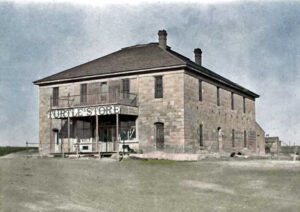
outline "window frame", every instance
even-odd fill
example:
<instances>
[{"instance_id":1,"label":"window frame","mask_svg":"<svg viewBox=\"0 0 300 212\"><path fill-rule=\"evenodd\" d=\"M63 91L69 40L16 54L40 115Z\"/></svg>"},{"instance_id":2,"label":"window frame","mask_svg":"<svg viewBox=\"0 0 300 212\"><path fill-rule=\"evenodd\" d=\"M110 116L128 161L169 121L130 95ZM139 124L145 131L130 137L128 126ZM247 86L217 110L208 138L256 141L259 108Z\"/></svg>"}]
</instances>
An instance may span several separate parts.
<instances>
[{"instance_id":1,"label":"window frame","mask_svg":"<svg viewBox=\"0 0 300 212\"><path fill-rule=\"evenodd\" d=\"M199 101L202 101L203 99L203 93L202 84L202 80L200 79L198 80L199 92Z\"/></svg>"},{"instance_id":2,"label":"window frame","mask_svg":"<svg viewBox=\"0 0 300 212\"><path fill-rule=\"evenodd\" d=\"M87 83L82 83L84 84L80 84L80 103L87 103L87 92L88 88Z\"/></svg>"},{"instance_id":3,"label":"window frame","mask_svg":"<svg viewBox=\"0 0 300 212\"><path fill-rule=\"evenodd\" d=\"M246 97L243 96L243 113L246 113Z\"/></svg>"},{"instance_id":4,"label":"window frame","mask_svg":"<svg viewBox=\"0 0 300 212\"><path fill-rule=\"evenodd\" d=\"M232 129L232 146L234 149L235 145L235 131L236 130Z\"/></svg>"},{"instance_id":5,"label":"window frame","mask_svg":"<svg viewBox=\"0 0 300 212\"><path fill-rule=\"evenodd\" d=\"M52 92L52 106L55 107L59 106L59 87L53 87Z\"/></svg>"},{"instance_id":6,"label":"window frame","mask_svg":"<svg viewBox=\"0 0 300 212\"><path fill-rule=\"evenodd\" d=\"M217 106L220 106L220 87L217 87Z\"/></svg>"},{"instance_id":7,"label":"window frame","mask_svg":"<svg viewBox=\"0 0 300 212\"><path fill-rule=\"evenodd\" d=\"M231 92L231 109L234 110L235 110L235 105L234 102L235 104L234 99L234 92Z\"/></svg>"},{"instance_id":8,"label":"window frame","mask_svg":"<svg viewBox=\"0 0 300 212\"><path fill-rule=\"evenodd\" d=\"M154 97L155 99L159 99L163 98L163 76L161 75L153 77L155 78L154 89Z\"/></svg>"},{"instance_id":9,"label":"window frame","mask_svg":"<svg viewBox=\"0 0 300 212\"><path fill-rule=\"evenodd\" d=\"M199 126L199 145L200 147L204 147L203 138L203 125L202 122Z\"/></svg>"},{"instance_id":10,"label":"window frame","mask_svg":"<svg viewBox=\"0 0 300 212\"><path fill-rule=\"evenodd\" d=\"M247 148L247 133L245 129L244 132L244 148Z\"/></svg>"}]
</instances>

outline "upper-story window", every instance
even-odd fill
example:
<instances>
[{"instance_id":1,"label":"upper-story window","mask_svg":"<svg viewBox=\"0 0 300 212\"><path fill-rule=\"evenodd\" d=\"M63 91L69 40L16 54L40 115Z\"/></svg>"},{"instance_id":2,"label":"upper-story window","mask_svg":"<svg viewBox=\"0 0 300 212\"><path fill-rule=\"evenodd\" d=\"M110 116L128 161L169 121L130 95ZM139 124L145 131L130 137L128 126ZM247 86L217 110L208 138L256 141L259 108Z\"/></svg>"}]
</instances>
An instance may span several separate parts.
<instances>
[{"instance_id":1,"label":"upper-story window","mask_svg":"<svg viewBox=\"0 0 300 212\"><path fill-rule=\"evenodd\" d=\"M128 98L129 97L130 89L130 80L128 79L123 79L122 82L122 86L123 96L124 98Z\"/></svg>"},{"instance_id":2,"label":"upper-story window","mask_svg":"<svg viewBox=\"0 0 300 212\"><path fill-rule=\"evenodd\" d=\"M100 100L103 102L107 101L108 95L108 87L107 82L101 82L100 86L101 92L100 90L101 95L100 96Z\"/></svg>"},{"instance_id":3,"label":"upper-story window","mask_svg":"<svg viewBox=\"0 0 300 212\"><path fill-rule=\"evenodd\" d=\"M52 106L58 106L59 104L59 87L54 87L52 91Z\"/></svg>"},{"instance_id":4,"label":"upper-story window","mask_svg":"<svg viewBox=\"0 0 300 212\"><path fill-rule=\"evenodd\" d=\"M220 89L221 88L217 87L217 106L220 106Z\"/></svg>"},{"instance_id":5,"label":"upper-story window","mask_svg":"<svg viewBox=\"0 0 300 212\"><path fill-rule=\"evenodd\" d=\"M80 87L80 102L82 103L86 103L87 101L87 84L81 84Z\"/></svg>"},{"instance_id":6,"label":"upper-story window","mask_svg":"<svg viewBox=\"0 0 300 212\"><path fill-rule=\"evenodd\" d=\"M243 97L243 113L246 113L246 99L247 98Z\"/></svg>"},{"instance_id":7,"label":"upper-story window","mask_svg":"<svg viewBox=\"0 0 300 212\"><path fill-rule=\"evenodd\" d=\"M233 110L235 109L234 105L235 107L234 102L234 94L235 93L231 92L231 109Z\"/></svg>"},{"instance_id":8,"label":"upper-story window","mask_svg":"<svg viewBox=\"0 0 300 212\"><path fill-rule=\"evenodd\" d=\"M122 81L122 85L123 93L130 93L130 83L129 79L123 79Z\"/></svg>"},{"instance_id":9,"label":"upper-story window","mask_svg":"<svg viewBox=\"0 0 300 212\"><path fill-rule=\"evenodd\" d=\"M155 98L163 98L163 80L162 76L156 76L155 79Z\"/></svg>"},{"instance_id":10,"label":"upper-story window","mask_svg":"<svg viewBox=\"0 0 300 212\"><path fill-rule=\"evenodd\" d=\"M107 82L101 82L101 86L100 84L101 88L101 93L103 94L108 93L108 87Z\"/></svg>"},{"instance_id":11,"label":"upper-story window","mask_svg":"<svg viewBox=\"0 0 300 212\"><path fill-rule=\"evenodd\" d=\"M199 85L199 101L202 101L202 80L200 80L198 81Z\"/></svg>"}]
</instances>

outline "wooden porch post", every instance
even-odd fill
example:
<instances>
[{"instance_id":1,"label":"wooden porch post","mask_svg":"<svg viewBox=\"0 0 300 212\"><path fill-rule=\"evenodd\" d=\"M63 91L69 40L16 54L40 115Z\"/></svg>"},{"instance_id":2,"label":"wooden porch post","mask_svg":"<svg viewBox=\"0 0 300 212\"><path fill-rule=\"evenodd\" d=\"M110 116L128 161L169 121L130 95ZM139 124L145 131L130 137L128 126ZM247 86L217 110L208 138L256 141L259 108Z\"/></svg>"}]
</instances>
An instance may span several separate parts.
<instances>
[{"instance_id":1,"label":"wooden porch post","mask_svg":"<svg viewBox=\"0 0 300 212\"><path fill-rule=\"evenodd\" d=\"M49 153L53 152L52 151L52 147L51 149L52 145L51 145L53 140L52 137L52 119L50 115L50 130L49 128L50 132L50 137L49 135L50 139L50 144L49 142L50 146L49 144L50 148L49 146L50 149L50 152ZM52 105L52 96L50 96L50 112L48 113L51 113Z\"/></svg>"},{"instance_id":2,"label":"wooden porch post","mask_svg":"<svg viewBox=\"0 0 300 212\"><path fill-rule=\"evenodd\" d=\"M68 124L68 151L70 154L70 118L68 114L68 120L67 118Z\"/></svg>"},{"instance_id":3,"label":"wooden porch post","mask_svg":"<svg viewBox=\"0 0 300 212\"><path fill-rule=\"evenodd\" d=\"M117 153L119 158L119 114L116 114L116 141L115 150Z\"/></svg>"},{"instance_id":4,"label":"wooden porch post","mask_svg":"<svg viewBox=\"0 0 300 212\"><path fill-rule=\"evenodd\" d=\"M62 133L62 127L63 129L62 122L62 118L61 120L61 128L60 132L61 144L62 157L64 158L64 145Z\"/></svg>"},{"instance_id":5,"label":"wooden porch post","mask_svg":"<svg viewBox=\"0 0 300 212\"><path fill-rule=\"evenodd\" d=\"M68 110L68 121L67 119L68 123L67 122L68 125L68 151L70 154L70 115ZM70 106L70 101L69 103L70 97L70 93L68 93L68 109Z\"/></svg>"},{"instance_id":6,"label":"wooden porch post","mask_svg":"<svg viewBox=\"0 0 300 212\"><path fill-rule=\"evenodd\" d=\"M98 130L99 126L98 128L98 116L96 113L96 151L97 153L99 148L98 147L98 140L99 142L98 136L99 138L98 132L99 128Z\"/></svg>"}]
</instances>

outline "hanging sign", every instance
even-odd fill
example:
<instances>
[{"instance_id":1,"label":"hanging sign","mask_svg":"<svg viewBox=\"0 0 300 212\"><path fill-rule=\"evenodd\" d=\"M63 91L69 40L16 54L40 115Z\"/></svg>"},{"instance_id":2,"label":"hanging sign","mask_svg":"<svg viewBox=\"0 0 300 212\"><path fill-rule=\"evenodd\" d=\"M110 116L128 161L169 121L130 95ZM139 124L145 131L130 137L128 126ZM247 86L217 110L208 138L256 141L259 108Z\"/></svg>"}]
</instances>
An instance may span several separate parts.
<instances>
[{"instance_id":1,"label":"hanging sign","mask_svg":"<svg viewBox=\"0 0 300 212\"><path fill-rule=\"evenodd\" d=\"M106 106L86 107L77 108L57 109L53 109L48 112L48 118L55 119L73 117L83 117L87 116L104 115L119 114L120 112L120 106L117 106L113 105L111 106Z\"/></svg>"}]
</instances>

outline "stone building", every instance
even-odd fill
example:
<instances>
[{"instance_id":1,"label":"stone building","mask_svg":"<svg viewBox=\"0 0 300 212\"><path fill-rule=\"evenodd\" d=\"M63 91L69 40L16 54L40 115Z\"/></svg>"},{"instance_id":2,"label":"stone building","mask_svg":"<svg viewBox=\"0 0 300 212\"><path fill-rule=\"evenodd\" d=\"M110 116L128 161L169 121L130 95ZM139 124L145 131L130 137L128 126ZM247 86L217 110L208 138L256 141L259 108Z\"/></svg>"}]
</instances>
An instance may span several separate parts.
<instances>
[{"instance_id":1,"label":"stone building","mask_svg":"<svg viewBox=\"0 0 300 212\"><path fill-rule=\"evenodd\" d=\"M33 82L39 86L39 129L40 151L43 154L73 153L77 151L84 153L113 152L121 150L150 152L155 151L178 152L199 152L203 150L214 152L248 151L255 152L257 148L256 133L255 100L258 95L202 66L202 51L198 48L194 50L195 57L194 61L172 50L167 44L167 34L166 30L159 30L159 42L132 46L124 48L116 52Z\"/></svg>"},{"instance_id":2,"label":"stone building","mask_svg":"<svg viewBox=\"0 0 300 212\"><path fill-rule=\"evenodd\" d=\"M265 153L265 144L266 146L265 137L265 132L262 128L257 122L256 124L256 132L257 138L255 139L257 139L256 143L257 143L256 153L260 155L265 155L266 151Z\"/></svg>"},{"instance_id":3,"label":"stone building","mask_svg":"<svg viewBox=\"0 0 300 212\"><path fill-rule=\"evenodd\" d=\"M271 137L267 136L266 138L265 136L265 148L266 153L280 153L281 151L281 140L280 142L279 137Z\"/></svg>"}]
</instances>

